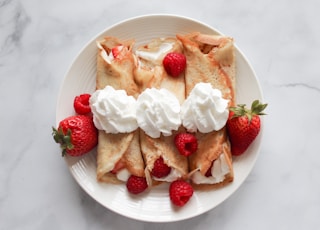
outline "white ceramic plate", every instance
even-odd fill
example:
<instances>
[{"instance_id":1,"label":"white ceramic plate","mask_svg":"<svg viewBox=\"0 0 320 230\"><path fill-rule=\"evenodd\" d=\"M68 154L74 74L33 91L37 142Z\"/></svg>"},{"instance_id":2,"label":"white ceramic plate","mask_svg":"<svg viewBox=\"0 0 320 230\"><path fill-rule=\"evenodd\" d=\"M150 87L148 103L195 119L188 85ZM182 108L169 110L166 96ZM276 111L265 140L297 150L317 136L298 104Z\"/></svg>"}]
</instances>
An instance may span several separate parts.
<instances>
[{"instance_id":1,"label":"white ceramic plate","mask_svg":"<svg viewBox=\"0 0 320 230\"><path fill-rule=\"evenodd\" d=\"M258 154L261 138L261 134L242 157L234 158L234 171L235 177L233 183L222 188L210 191L196 191L190 201L183 208L176 208L171 205L168 195L168 185L165 184L154 188L149 192L142 195L134 196L127 193L125 185L115 185L100 183L96 182L96 155L94 151L82 157L76 158L66 157L66 162L74 178L85 191L98 202L107 208L115 212L130 218L144 221L155 222L169 222L187 219L199 215L212 209L221 203L237 190L247 177L254 165ZM195 20L183 17L170 15L150 15L133 18L119 23L107 29L90 41L79 54L71 66L66 76L62 85L57 104L56 119L57 124L61 120L75 113L72 104L75 96L84 93L93 93L95 88L96 58L97 49L95 41L107 35L111 36L115 36L121 39L128 39L135 38L137 46L144 44L155 38L169 36L175 36L177 33L182 34L197 31L210 34L219 34L221 33L209 26ZM236 93L238 103L245 103L249 105L254 99L258 99L262 100L262 95L259 83L252 68L245 57L237 47L236 49L237 79Z\"/></svg>"}]
</instances>

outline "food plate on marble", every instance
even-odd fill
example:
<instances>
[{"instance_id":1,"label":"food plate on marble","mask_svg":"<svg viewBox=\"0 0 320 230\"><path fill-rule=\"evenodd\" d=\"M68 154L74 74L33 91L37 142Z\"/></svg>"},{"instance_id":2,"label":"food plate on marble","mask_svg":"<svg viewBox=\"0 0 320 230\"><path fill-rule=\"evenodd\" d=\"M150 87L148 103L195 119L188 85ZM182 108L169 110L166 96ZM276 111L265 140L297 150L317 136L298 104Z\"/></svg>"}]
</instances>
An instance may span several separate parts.
<instances>
[{"instance_id":1,"label":"food plate on marble","mask_svg":"<svg viewBox=\"0 0 320 230\"><path fill-rule=\"evenodd\" d=\"M129 194L124 185L119 185L100 183L96 180L96 154L95 150L81 157L74 157L66 156L65 160L69 168L71 173L80 186L94 199L105 207L117 213L130 218L143 221L154 222L170 222L188 219L204 213L216 207L233 194L241 185L245 180L253 168L259 152L260 144L263 131L263 127L261 127L261 132L255 141L249 148L245 154L233 159L234 173L234 181L226 186L221 188L208 191L200 191L196 190L191 200L184 207L180 208L173 207L168 196L168 184L163 184L152 189L148 192L143 194L134 196ZM96 40L100 39L107 35L117 37L121 39L130 39L134 38L137 46L144 44L155 38L173 36L177 34L185 34L196 31L209 34L222 34L210 26L196 20L184 17L173 15L147 15L129 19L116 24L108 28L96 36L83 48L75 59L66 75L61 87L57 102L56 117L56 124L66 117L74 114L72 104L75 96L84 93L93 93L95 89L96 71L96 57L97 51ZM236 98L238 103L250 105L253 100L257 99L262 101L262 92L257 78L253 69L240 49L235 45L235 50L237 70Z\"/></svg>"}]
</instances>

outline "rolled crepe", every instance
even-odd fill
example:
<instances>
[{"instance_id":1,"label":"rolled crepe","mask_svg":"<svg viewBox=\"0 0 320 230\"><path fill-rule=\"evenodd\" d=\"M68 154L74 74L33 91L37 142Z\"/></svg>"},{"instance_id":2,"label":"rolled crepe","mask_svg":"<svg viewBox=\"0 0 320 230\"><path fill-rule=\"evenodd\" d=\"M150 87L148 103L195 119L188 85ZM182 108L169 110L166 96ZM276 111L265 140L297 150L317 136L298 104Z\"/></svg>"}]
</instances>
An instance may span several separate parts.
<instances>
[{"instance_id":1,"label":"rolled crepe","mask_svg":"<svg viewBox=\"0 0 320 230\"><path fill-rule=\"evenodd\" d=\"M164 88L174 94L178 100L180 104L185 100L185 90L184 73L175 78L167 75L162 63L163 59L168 52L178 52L182 53L182 47L179 41L175 38L160 38L152 41L146 45L138 48L136 52L137 62L137 67L135 71L135 79L139 86L141 92L147 88L155 88L159 89ZM142 130L140 130L140 143L142 154L146 163L145 173L149 184L156 184L156 181L167 181L169 182L177 179L186 177L188 173L188 159L180 154L174 144L174 136L179 132L184 131L181 126L179 130L173 131L172 135L168 136L161 135L159 138L153 138L149 136ZM154 166L154 162L160 157L162 157L165 164L172 168L168 177L162 178L151 177L151 173Z\"/></svg>"},{"instance_id":2,"label":"rolled crepe","mask_svg":"<svg viewBox=\"0 0 320 230\"><path fill-rule=\"evenodd\" d=\"M128 133L113 134L100 130L97 149L97 181L116 183L120 183L125 181L129 175L133 175L141 177L145 177L144 170L144 162L141 154L139 142L139 130ZM105 37L103 40L96 42L99 49L97 56L97 66L96 85L97 89L102 89L108 85L117 90L125 90L129 96L137 97L139 94L139 89L134 80L133 72L135 64L135 60L132 52L132 48L134 44L134 40L124 41L120 41L116 38L112 37ZM115 58L111 54L114 47L121 47ZM119 173L123 173L120 180Z\"/></svg>"},{"instance_id":3,"label":"rolled crepe","mask_svg":"<svg viewBox=\"0 0 320 230\"><path fill-rule=\"evenodd\" d=\"M187 67L185 72L186 90L187 97L196 84L202 82L211 83L212 87L218 89L222 92L222 97L229 100L229 106L234 105L235 101L235 63L233 39L228 37L216 35L208 35L197 33L193 33L186 35L177 35L177 37L182 43L187 61ZM206 133L195 132L198 142L198 150L189 157L189 176L192 183L201 188L210 188L223 185L233 180L233 171L230 147L226 132L225 127L217 131ZM207 171L213 168L214 175L209 176Z\"/></svg>"}]
</instances>

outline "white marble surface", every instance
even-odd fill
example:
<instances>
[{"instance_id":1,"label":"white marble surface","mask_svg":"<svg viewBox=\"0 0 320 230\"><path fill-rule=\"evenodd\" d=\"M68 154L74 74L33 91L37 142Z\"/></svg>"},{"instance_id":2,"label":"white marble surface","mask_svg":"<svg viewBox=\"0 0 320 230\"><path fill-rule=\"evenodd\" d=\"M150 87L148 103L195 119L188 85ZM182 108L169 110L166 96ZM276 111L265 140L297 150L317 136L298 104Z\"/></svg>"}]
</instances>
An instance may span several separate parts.
<instances>
[{"instance_id":1,"label":"white marble surface","mask_svg":"<svg viewBox=\"0 0 320 230\"><path fill-rule=\"evenodd\" d=\"M73 229L83 230L88 229L149 229L291 229L318 229L320 222L320 156L318 144L320 140L320 109L318 100L320 99L320 71L319 64L320 37L319 14L320 2L315 0L298 1L282 0L277 1L225 0L169 1L138 1L120 0L116 1L66 0L0 0L0 96L1 100L0 165L0 229L44 229L48 230ZM252 172L239 190L223 203L211 211L197 217L185 221L159 224L142 222L126 218L112 212L98 204L81 189L70 174L53 141L51 134L51 127L55 122L55 107L59 89L65 74L74 58L87 41L104 29L117 22L131 17L151 13L161 13L178 14L202 21L235 38L237 44L253 65L261 84L264 94L265 102L269 103L265 120L265 133L260 155Z\"/></svg>"}]
</instances>

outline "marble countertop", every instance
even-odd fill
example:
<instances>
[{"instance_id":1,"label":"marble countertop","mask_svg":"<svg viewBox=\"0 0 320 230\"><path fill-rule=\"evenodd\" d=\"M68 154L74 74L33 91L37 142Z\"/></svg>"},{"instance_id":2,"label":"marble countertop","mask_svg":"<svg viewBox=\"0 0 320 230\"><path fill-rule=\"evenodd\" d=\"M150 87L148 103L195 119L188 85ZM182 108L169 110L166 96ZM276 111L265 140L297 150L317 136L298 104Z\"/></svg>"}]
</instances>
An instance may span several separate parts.
<instances>
[{"instance_id":1,"label":"marble countertop","mask_svg":"<svg viewBox=\"0 0 320 230\"><path fill-rule=\"evenodd\" d=\"M315 0L297 1L282 0L276 1L208 1L204 0L190 1L137 1L121 0L117 1L63 0L50 1L30 0L1 0L0 5L0 95L1 100L0 165L0 230L31 229L59 230L64 229L92 230L107 229L235 229L317 229L320 223L320 157L317 143L320 139L320 107L318 106L320 97L320 76L319 61L320 39L319 14L320 2ZM130 219L117 214L103 207L85 193L72 177L51 136L51 128L55 123L55 115L57 96L65 74L76 56L86 43L105 28L125 19L141 15L158 13L175 14L196 19L212 26L226 34L232 36L253 66L259 79L265 100L268 104L263 141L259 157L252 171L245 182L233 195L220 205L207 213L184 221L168 223L149 223Z\"/></svg>"}]
</instances>

